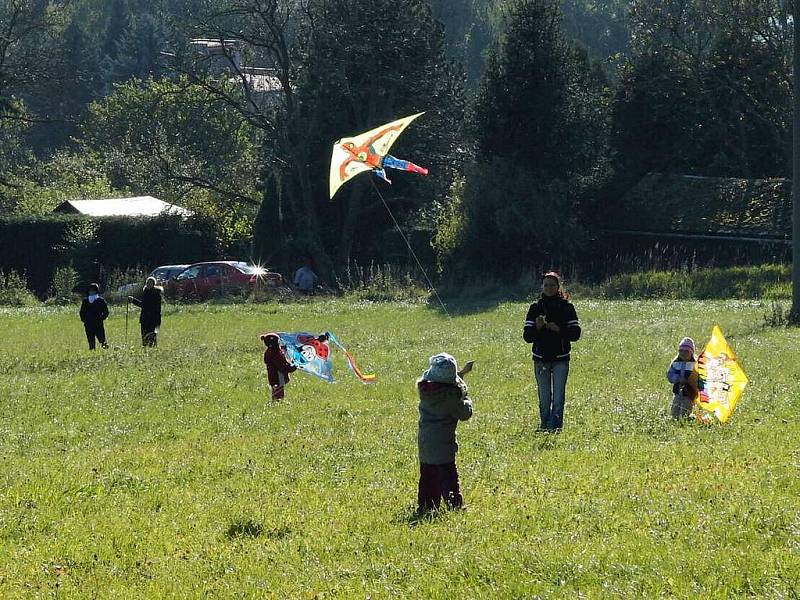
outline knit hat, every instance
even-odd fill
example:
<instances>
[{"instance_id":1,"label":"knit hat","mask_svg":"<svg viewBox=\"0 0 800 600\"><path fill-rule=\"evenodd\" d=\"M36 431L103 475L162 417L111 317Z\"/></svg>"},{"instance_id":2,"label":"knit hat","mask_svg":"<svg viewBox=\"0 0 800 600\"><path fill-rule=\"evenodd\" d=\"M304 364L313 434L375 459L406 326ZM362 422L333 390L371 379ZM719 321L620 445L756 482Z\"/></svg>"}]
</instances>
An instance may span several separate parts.
<instances>
[{"instance_id":1,"label":"knit hat","mask_svg":"<svg viewBox=\"0 0 800 600\"><path fill-rule=\"evenodd\" d=\"M692 355L695 353L695 344L692 338L686 337L681 340L679 345L678 350L686 349L689 350Z\"/></svg>"},{"instance_id":2,"label":"knit hat","mask_svg":"<svg viewBox=\"0 0 800 600\"><path fill-rule=\"evenodd\" d=\"M427 381L450 384L456 383L458 369L456 360L452 355L445 353L440 353L429 358L429 368L423 373L422 378Z\"/></svg>"}]
</instances>

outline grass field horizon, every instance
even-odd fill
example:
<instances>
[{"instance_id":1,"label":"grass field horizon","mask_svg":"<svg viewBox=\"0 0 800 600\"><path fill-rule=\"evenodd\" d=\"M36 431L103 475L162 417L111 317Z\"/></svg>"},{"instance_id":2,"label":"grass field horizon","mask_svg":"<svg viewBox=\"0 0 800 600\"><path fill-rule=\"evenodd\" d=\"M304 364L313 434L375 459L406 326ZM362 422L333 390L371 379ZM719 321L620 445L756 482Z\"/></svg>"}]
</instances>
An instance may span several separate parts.
<instances>
[{"instance_id":1,"label":"grass field horizon","mask_svg":"<svg viewBox=\"0 0 800 600\"><path fill-rule=\"evenodd\" d=\"M798 418L800 330L763 326L769 303L754 301L641 301L575 300L585 335L574 347L563 433L540 435L529 346L520 339L527 303L504 301L484 309L454 310L452 319L423 304L360 302L334 299L310 303L167 306L158 349L138 347L138 325L132 317L124 343L124 309L112 306L108 351L88 352L75 307L0 308L0 403L0 473L0 597L126 598L135 597L415 598L566 597L737 597L797 598L800 593L800 429ZM438 350L477 361L469 380L475 418L459 425L459 468L467 509L420 521L414 517L417 474L416 442L417 402L412 384ZM680 338L689 334L703 347L715 323L721 326L751 381L730 424L710 426L671 422L667 415L671 392L664 375ZM341 355L335 357L337 383L330 385L300 373L292 378L285 401L271 401L261 359L261 331L333 330L378 383L366 387L351 376Z\"/></svg>"}]
</instances>

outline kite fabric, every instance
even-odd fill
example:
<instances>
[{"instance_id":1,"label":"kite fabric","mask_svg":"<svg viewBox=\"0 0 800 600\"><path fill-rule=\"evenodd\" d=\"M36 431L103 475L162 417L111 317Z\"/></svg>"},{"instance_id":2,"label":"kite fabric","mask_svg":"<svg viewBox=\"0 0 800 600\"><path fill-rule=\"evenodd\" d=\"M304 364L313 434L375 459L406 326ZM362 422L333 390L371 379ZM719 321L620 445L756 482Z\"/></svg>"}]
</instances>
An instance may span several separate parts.
<instances>
[{"instance_id":1,"label":"kite fabric","mask_svg":"<svg viewBox=\"0 0 800 600\"><path fill-rule=\"evenodd\" d=\"M331 161L329 181L329 190L331 200L342 185L362 172L373 171L388 181L383 168L385 159L391 159L384 166L427 174L427 170L407 162L387 156L391 147L400 135L409 124L425 112L422 112L391 122L356 136L338 140L333 146Z\"/></svg>"},{"instance_id":2,"label":"kite fabric","mask_svg":"<svg viewBox=\"0 0 800 600\"><path fill-rule=\"evenodd\" d=\"M704 421L708 420L708 415L712 414L722 423L727 422L734 411L747 383L748 379L738 362L735 353L726 340L719 326L714 325L711 338L696 362L695 368L698 376L698 386L699 394L695 402L696 408L695 415L699 420Z\"/></svg>"},{"instance_id":3,"label":"kite fabric","mask_svg":"<svg viewBox=\"0 0 800 600\"><path fill-rule=\"evenodd\" d=\"M361 372L352 356L332 332L327 332L328 341L320 340L319 336L306 332L289 333L285 332L279 332L280 345L289 364L330 383L334 382L333 371L332 353L328 340L344 353L352 372L364 383L369 383L375 381L375 375L366 375Z\"/></svg>"}]
</instances>

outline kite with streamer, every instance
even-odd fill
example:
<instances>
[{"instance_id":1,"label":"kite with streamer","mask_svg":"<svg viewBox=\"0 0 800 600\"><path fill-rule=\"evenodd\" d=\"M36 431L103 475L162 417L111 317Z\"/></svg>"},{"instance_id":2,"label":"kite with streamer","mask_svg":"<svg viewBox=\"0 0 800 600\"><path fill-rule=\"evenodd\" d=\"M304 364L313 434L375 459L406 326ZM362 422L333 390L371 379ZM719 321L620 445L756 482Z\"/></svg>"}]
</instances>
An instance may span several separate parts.
<instances>
[{"instance_id":1,"label":"kite with streamer","mask_svg":"<svg viewBox=\"0 0 800 600\"><path fill-rule=\"evenodd\" d=\"M364 383L372 383L375 379L375 375L362 373L358 367L353 356L349 353L334 334L330 332L320 335L316 335L306 332L278 332L279 343L288 363L300 370L320 378L329 383L334 382L332 352L329 342L333 344L343 352L354 375Z\"/></svg>"},{"instance_id":2,"label":"kite with streamer","mask_svg":"<svg viewBox=\"0 0 800 600\"><path fill-rule=\"evenodd\" d=\"M719 326L714 325L711 338L695 364L698 380L698 395L695 401L695 417L706 423L713 414L722 424L729 420L749 380L737 360L735 353L726 340Z\"/></svg>"},{"instance_id":3,"label":"kite with streamer","mask_svg":"<svg viewBox=\"0 0 800 600\"><path fill-rule=\"evenodd\" d=\"M418 173L424 175L428 175L428 170L408 161L399 159L389 154L390 148L409 124L424 113L421 112L386 124L355 136L338 140L333 146L330 170L329 189L331 200L342 185L361 173L371 171L389 183L391 183L386 174L385 169L390 168Z\"/></svg>"}]
</instances>

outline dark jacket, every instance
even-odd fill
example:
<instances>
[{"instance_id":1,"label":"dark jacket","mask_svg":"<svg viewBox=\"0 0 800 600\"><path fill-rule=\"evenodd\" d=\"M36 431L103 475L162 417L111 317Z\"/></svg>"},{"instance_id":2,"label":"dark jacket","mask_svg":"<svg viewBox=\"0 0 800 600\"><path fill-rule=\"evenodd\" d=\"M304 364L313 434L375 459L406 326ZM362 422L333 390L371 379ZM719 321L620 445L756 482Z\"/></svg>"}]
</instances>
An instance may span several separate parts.
<instances>
[{"instance_id":1,"label":"dark jacket","mask_svg":"<svg viewBox=\"0 0 800 600\"><path fill-rule=\"evenodd\" d=\"M268 376L268 380L271 386L284 385L289 382L289 373L296 371L297 367L289 364L286 359L285 355L280 348L268 347L264 351L263 359L267 369Z\"/></svg>"},{"instance_id":2,"label":"dark jacket","mask_svg":"<svg viewBox=\"0 0 800 600\"><path fill-rule=\"evenodd\" d=\"M84 298L81 305L79 314L81 320L86 328L93 330L99 327L102 323L109 315L108 307L106 301L100 296L92 303L89 302L88 298Z\"/></svg>"},{"instance_id":3,"label":"dark jacket","mask_svg":"<svg viewBox=\"0 0 800 600\"><path fill-rule=\"evenodd\" d=\"M139 319L140 323L150 325L158 328L161 324L161 303L162 301L161 292L158 288L154 287L149 289L145 288L141 295L141 300L131 296L129 298L132 304L141 308L141 313Z\"/></svg>"},{"instance_id":4,"label":"dark jacket","mask_svg":"<svg viewBox=\"0 0 800 600\"><path fill-rule=\"evenodd\" d=\"M571 343L579 340L581 333L580 324L574 306L568 301L558 296L548 297L543 295L538 301L530 306L525 321L523 337L526 342L533 344L532 350L534 360L547 362L556 361L566 361L570 359ZM541 315L545 316L546 322L558 324L560 330L556 333L544 327L538 331L536 327L536 318Z\"/></svg>"},{"instance_id":5,"label":"dark jacket","mask_svg":"<svg viewBox=\"0 0 800 600\"><path fill-rule=\"evenodd\" d=\"M468 420L473 414L472 403L469 397L466 385L461 381L457 384L443 384L420 379L417 383L419 398L419 420L418 439L419 461L423 464L448 464L454 462L458 446L456 442L456 427L459 420Z\"/></svg>"}]
</instances>

